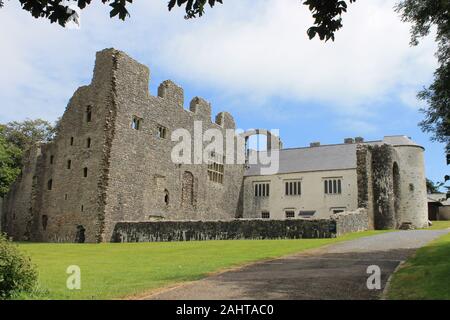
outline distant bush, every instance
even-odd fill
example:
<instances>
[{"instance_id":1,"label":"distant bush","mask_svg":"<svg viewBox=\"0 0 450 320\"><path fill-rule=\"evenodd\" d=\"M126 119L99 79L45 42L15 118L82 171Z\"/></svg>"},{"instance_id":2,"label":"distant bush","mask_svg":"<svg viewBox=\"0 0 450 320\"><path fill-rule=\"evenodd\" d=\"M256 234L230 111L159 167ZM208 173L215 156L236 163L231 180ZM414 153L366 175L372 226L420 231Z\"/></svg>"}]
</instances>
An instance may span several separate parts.
<instances>
[{"instance_id":1,"label":"distant bush","mask_svg":"<svg viewBox=\"0 0 450 320\"><path fill-rule=\"evenodd\" d=\"M31 262L30 258L21 253L18 248L9 241L8 240L5 235L0 234L0 299L6 299L15 297L24 293L32 292L36 287L38 274L35 266Z\"/></svg>"}]
</instances>

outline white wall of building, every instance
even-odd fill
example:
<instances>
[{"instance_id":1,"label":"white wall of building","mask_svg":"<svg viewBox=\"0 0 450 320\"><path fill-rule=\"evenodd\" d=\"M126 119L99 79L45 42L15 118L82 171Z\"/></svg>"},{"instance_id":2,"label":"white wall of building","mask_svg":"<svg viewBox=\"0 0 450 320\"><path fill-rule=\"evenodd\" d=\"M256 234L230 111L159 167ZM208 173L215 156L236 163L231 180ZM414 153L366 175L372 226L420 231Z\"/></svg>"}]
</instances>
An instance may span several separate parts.
<instances>
[{"instance_id":1,"label":"white wall of building","mask_svg":"<svg viewBox=\"0 0 450 320\"><path fill-rule=\"evenodd\" d=\"M295 210L295 218L299 218L299 211L317 211L312 218L328 218L333 212L333 210L353 210L357 209L357 176L356 169L321 171L279 174L268 176L249 176L244 179L244 203L243 218L260 218L263 211L270 212L270 219L286 219L285 211L290 210ZM324 185L324 180L328 178L338 178L342 180L341 187L341 194L325 194ZM285 195L285 181L291 181L294 180L301 180L301 195L289 196ZM254 184L263 182L268 182L270 185L269 197L255 197L254 190Z\"/></svg>"}]
</instances>

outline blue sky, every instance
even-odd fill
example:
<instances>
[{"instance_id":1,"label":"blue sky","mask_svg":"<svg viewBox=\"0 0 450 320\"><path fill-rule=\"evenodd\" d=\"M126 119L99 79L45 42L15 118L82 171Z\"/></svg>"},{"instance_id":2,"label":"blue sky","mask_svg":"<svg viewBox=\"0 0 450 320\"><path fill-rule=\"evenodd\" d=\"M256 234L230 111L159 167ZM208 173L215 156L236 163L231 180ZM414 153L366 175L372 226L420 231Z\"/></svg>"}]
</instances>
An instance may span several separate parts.
<instances>
[{"instance_id":1,"label":"blue sky","mask_svg":"<svg viewBox=\"0 0 450 320\"><path fill-rule=\"evenodd\" d=\"M309 11L296 0L227 0L202 18L186 21L181 10L168 13L165 0L137 1L128 8L132 16L125 22L108 19L108 6L96 4L81 13L81 29L69 30L34 18L19 8L18 1L7 1L0 15L0 122L39 117L53 121L62 114L68 101L76 88L90 82L96 50L112 47L122 50L151 69L150 91L154 95L160 82L170 78L185 89L185 106L195 96L201 96L212 103L214 114L220 111L228 111L233 114L240 129L257 128L278 129L286 147L306 146L313 141L320 141L324 144L342 142L345 137L363 136L367 140L379 140L385 135L404 134L411 137L426 148L426 175L437 182L446 172L443 145L429 142L429 135L422 133L417 125L423 115L417 110L424 105L415 99L415 93L431 81L436 62L433 38L426 39L417 47L409 47L409 26L401 22L393 10L394 0L359 1L350 6L349 13L344 16L344 28L338 32L335 42L323 43L317 40L308 40L306 30L313 23Z\"/></svg>"}]
</instances>

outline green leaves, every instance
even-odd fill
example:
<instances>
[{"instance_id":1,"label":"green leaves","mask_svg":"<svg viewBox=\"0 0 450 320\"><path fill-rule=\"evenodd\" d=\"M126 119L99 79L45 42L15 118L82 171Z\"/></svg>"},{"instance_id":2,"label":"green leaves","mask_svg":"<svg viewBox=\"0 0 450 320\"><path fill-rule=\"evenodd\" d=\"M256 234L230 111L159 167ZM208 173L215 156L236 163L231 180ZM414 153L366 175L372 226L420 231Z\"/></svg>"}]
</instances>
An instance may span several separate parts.
<instances>
[{"instance_id":1,"label":"green leaves","mask_svg":"<svg viewBox=\"0 0 450 320\"><path fill-rule=\"evenodd\" d=\"M330 38L333 42L335 38L335 32L342 28L342 20L341 15L347 11L347 5L346 1L338 0L307 0L302 3L307 6L313 15L314 21L314 25L307 30L308 38L313 39L317 34L321 40L328 41ZM350 4L357 0L349 0Z\"/></svg>"},{"instance_id":2,"label":"green leaves","mask_svg":"<svg viewBox=\"0 0 450 320\"><path fill-rule=\"evenodd\" d=\"M73 13L73 11L69 9L68 5L64 4L63 0L19 0L23 9L30 12L33 17L38 18L46 18L52 23L56 22L64 27L70 17ZM132 0L102 0L103 5L104 4L108 3L111 8L110 17L118 16L120 20L125 20L129 16L130 16L126 8L126 4L132 3ZM72 2L78 6L81 10L84 9L91 4L92 0L73 0L67 2Z\"/></svg>"},{"instance_id":3,"label":"green leaves","mask_svg":"<svg viewBox=\"0 0 450 320\"><path fill-rule=\"evenodd\" d=\"M169 11L171 11L175 6L176 5L179 7L185 5L185 9L186 13L185 18L187 19L194 18L198 16L201 17L204 13L204 8L207 3L211 8L217 3L223 4L222 0L170 0L168 4Z\"/></svg>"},{"instance_id":4,"label":"green leaves","mask_svg":"<svg viewBox=\"0 0 450 320\"><path fill-rule=\"evenodd\" d=\"M306 0L302 3L307 6L312 13L314 20L314 25L306 31L310 39L314 38L317 34L321 40L335 40L335 32L342 28L342 20L341 15L346 12L348 6L347 2L352 3L357 0ZM33 17L38 18L45 18L49 19L51 23L57 22L64 27L67 21L73 12L68 11L68 6L62 4L64 0L19 0L23 9L30 12ZM185 13L185 19L189 19L203 16L206 6L213 8L217 3L223 4L223 0L169 0L168 5L169 12L176 7L184 7ZM108 4L111 8L110 13L110 17L117 17L123 21L130 16L126 6L132 3L132 0L101 0L103 4ZM92 0L71 0L82 10L91 4ZM0 0L0 8L3 1ZM160 1L167 1L167 0L157 0Z\"/></svg>"},{"instance_id":5,"label":"green leaves","mask_svg":"<svg viewBox=\"0 0 450 320\"><path fill-rule=\"evenodd\" d=\"M439 66L434 75L433 83L418 94L418 98L428 103L428 108L421 110L425 115L425 119L419 124L424 132L428 132L433 134L431 139L446 144L446 152L450 155L450 1L424 0L402 0L395 8L397 12L401 14L402 21L411 23L411 45L417 45L420 39L430 34L433 27L436 29L436 41L438 45L436 56L438 58Z\"/></svg>"}]
</instances>

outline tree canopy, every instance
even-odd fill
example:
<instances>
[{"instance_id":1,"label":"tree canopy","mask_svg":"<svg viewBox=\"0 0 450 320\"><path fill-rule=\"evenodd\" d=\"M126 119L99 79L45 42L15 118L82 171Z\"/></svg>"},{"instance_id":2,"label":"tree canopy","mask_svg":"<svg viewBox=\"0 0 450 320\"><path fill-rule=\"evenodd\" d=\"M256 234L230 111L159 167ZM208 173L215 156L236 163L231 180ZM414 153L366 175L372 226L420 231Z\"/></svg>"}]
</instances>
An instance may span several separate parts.
<instances>
[{"instance_id":1,"label":"tree canopy","mask_svg":"<svg viewBox=\"0 0 450 320\"><path fill-rule=\"evenodd\" d=\"M446 0L403 0L397 4L396 11L400 13L403 21L412 23L411 34L411 45L417 45L420 39L428 35L436 29L436 41L438 45L436 56L438 60L439 66L434 74L434 79L431 85L424 89L418 94L418 98L426 102L428 107L421 111L425 114L425 118L420 124L423 131L432 133L432 140L445 143L447 152L450 153L450 1Z\"/></svg>"},{"instance_id":2,"label":"tree canopy","mask_svg":"<svg viewBox=\"0 0 450 320\"><path fill-rule=\"evenodd\" d=\"M342 20L341 15L347 11L347 3L355 2L357 0L301 0L310 10L314 19L314 25L307 30L308 37L313 38L318 35L320 39L326 41L330 39L334 40L336 31L342 27ZM63 27L76 12L69 8L69 4L76 5L81 11L91 4L93 0L19 0L23 9L30 12L31 15L36 18L46 18L52 23L58 23ZM224 0L167 0L169 11L176 7L183 7L185 11L185 18L189 19L202 16L205 12L205 8L209 6L213 8L217 3L222 4ZM110 17L117 17L124 20L131 15L126 7L134 1L132 0L100 0L104 4L108 4L111 8L110 13ZM4 6L4 1L0 0L0 7Z\"/></svg>"},{"instance_id":3,"label":"tree canopy","mask_svg":"<svg viewBox=\"0 0 450 320\"><path fill-rule=\"evenodd\" d=\"M10 186L15 180L20 173L22 166L22 157L25 150L35 143L52 141L57 127L52 125L48 122L42 119L30 120L28 119L21 122L16 121L5 124L0 124L0 196L3 197L9 190Z\"/></svg>"}]
</instances>

